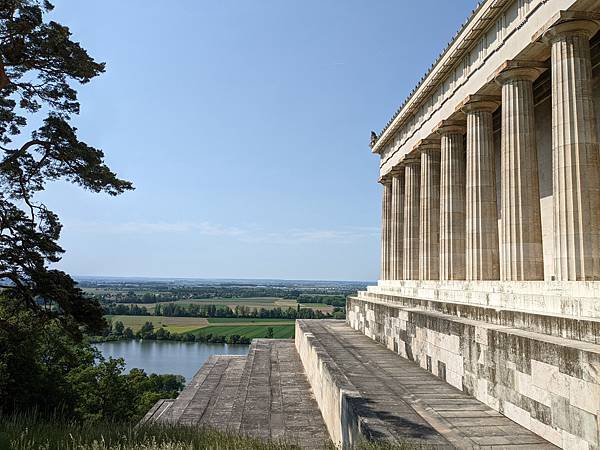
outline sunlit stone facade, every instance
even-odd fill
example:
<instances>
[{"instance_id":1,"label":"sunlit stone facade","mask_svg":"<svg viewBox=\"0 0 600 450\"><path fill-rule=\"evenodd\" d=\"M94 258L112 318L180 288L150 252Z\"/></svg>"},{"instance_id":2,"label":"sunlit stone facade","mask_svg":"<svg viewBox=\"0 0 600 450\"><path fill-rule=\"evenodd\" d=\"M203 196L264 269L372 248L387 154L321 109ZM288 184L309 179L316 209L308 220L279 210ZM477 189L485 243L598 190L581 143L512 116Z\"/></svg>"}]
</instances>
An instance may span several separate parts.
<instances>
[{"instance_id":1,"label":"sunlit stone facade","mask_svg":"<svg viewBox=\"0 0 600 450\"><path fill-rule=\"evenodd\" d=\"M443 362L443 378L559 446L566 448L600 448L600 32L600 2L589 0L487 0L482 2L388 124L371 142L372 151L381 156L380 181L384 187L381 280L348 301L348 323L420 365L435 368L430 358ZM583 398L583 385L590 399Z\"/></svg>"}]
</instances>

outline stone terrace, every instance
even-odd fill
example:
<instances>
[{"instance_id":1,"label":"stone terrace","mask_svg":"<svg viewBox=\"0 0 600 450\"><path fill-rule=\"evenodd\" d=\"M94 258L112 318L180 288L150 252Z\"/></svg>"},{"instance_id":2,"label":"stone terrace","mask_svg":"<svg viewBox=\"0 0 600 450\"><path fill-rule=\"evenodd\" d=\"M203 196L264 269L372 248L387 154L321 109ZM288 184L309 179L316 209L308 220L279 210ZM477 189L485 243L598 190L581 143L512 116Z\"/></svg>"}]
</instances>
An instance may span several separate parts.
<instances>
[{"instance_id":1,"label":"stone terrace","mask_svg":"<svg viewBox=\"0 0 600 450\"><path fill-rule=\"evenodd\" d=\"M181 423L215 428L263 438L280 439L298 444L304 448L324 448L330 437L343 447L349 447L364 439L384 441L391 444L414 444L420 448L520 448L535 449L555 448L543 439L410 361L403 358L340 321L328 320L298 320L296 326L296 342L289 340L253 340L248 356L213 356L204 365L176 400L160 400L142 422Z\"/></svg>"},{"instance_id":2,"label":"stone terrace","mask_svg":"<svg viewBox=\"0 0 600 450\"><path fill-rule=\"evenodd\" d=\"M292 340L273 340L257 339L252 342L248 356L211 356L176 400L160 400L141 422L179 423L219 429L267 439L280 440L298 444L304 448L323 448L329 441L328 434L302 368Z\"/></svg>"},{"instance_id":3,"label":"stone terrace","mask_svg":"<svg viewBox=\"0 0 600 450\"><path fill-rule=\"evenodd\" d=\"M451 386L431 373L351 328L342 321L328 320L298 320L296 330L296 344L333 440L352 445L363 437L398 444L411 444L444 448L483 448L538 449L555 447L535 434L465 393ZM341 411L336 413L337 403L341 405ZM330 397L337 390L340 395Z\"/></svg>"}]
</instances>

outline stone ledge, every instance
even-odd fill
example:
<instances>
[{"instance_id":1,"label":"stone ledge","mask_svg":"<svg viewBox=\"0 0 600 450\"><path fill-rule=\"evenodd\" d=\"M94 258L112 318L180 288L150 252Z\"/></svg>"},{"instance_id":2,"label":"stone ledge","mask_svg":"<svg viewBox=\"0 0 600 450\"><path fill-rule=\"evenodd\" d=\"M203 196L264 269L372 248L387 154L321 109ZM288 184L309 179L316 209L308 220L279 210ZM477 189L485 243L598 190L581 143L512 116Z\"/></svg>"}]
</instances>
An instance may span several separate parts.
<instances>
[{"instance_id":1,"label":"stone ledge","mask_svg":"<svg viewBox=\"0 0 600 450\"><path fill-rule=\"evenodd\" d=\"M545 315L559 315L568 317L600 320L600 282L511 282L489 281L426 281L404 280L384 280L378 282L378 286L368 286L367 293L382 294L424 300L430 300L451 303L484 306L511 310L541 313Z\"/></svg>"},{"instance_id":2,"label":"stone ledge","mask_svg":"<svg viewBox=\"0 0 600 450\"><path fill-rule=\"evenodd\" d=\"M334 442L342 447L349 447L364 439L385 441L390 444L414 445L418 448L504 448L508 446L519 448L555 448L549 443L463 392L458 390L409 361L400 357L351 328L342 321L326 320L298 320L296 324L296 346L304 365L305 371Z\"/></svg>"},{"instance_id":3,"label":"stone ledge","mask_svg":"<svg viewBox=\"0 0 600 450\"><path fill-rule=\"evenodd\" d=\"M596 319L541 312L533 312L515 309L461 302L452 302L437 300L414 298L396 294L368 292L361 291L354 298L378 304L387 305L392 307L413 308L428 311L436 311L441 313L507 327L520 329L537 333L595 344L600 344L600 320Z\"/></svg>"}]
</instances>

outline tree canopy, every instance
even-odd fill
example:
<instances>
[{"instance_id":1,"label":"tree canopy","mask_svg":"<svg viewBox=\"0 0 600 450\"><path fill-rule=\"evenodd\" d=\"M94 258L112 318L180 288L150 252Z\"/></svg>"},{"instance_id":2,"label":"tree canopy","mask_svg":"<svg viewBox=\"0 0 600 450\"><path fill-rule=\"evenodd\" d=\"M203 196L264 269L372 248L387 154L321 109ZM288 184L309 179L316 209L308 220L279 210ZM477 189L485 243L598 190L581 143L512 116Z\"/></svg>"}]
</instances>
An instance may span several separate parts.
<instances>
[{"instance_id":1,"label":"tree canopy","mask_svg":"<svg viewBox=\"0 0 600 450\"><path fill-rule=\"evenodd\" d=\"M55 320L73 335L79 335L82 327L96 332L103 327L102 310L97 302L86 298L69 275L49 266L60 260L63 250L58 244L61 228L59 217L35 197L44 189L50 181L65 180L91 191L117 195L133 188L131 183L120 178L105 164L103 151L80 140L71 119L81 111L75 86L88 82L105 71L105 64L95 61L79 43L74 41L68 27L47 18L54 6L47 0L0 0L0 279L5 282L4 297L15 313L26 308L42 320ZM7 314L11 314L11 308L4 308Z\"/></svg>"}]
</instances>

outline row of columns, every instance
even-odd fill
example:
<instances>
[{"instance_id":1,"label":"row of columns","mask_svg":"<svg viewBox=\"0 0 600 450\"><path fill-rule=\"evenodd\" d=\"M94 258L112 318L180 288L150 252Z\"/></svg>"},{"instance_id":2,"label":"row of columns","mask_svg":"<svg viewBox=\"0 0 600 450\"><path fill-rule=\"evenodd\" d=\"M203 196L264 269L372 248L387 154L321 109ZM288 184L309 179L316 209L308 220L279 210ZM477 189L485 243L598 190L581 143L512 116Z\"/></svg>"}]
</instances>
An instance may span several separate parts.
<instances>
[{"instance_id":1,"label":"row of columns","mask_svg":"<svg viewBox=\"0 0 600 450\"><path fill-rule=\"evenodd\" d=\"M544 69L539 63L515 61L506 64L496 77L502 91L501 98L473 95L461 106L467 121L446 120L436 130L439 139L427 139L420 142L415 156L406 159L381 181L383 186L382 279L459 280L540 280L544 278L537 152L534 115L533 82ZM600 280L600 157L592 97L592 81L589 39L599 29L595 21L575 20L556 25L544 34L551 47L554 261L555 277L559 280ZM501 157L500 228L498 216L492 113L502 101L501 124Z\"/></svg>"}]
</instances>

